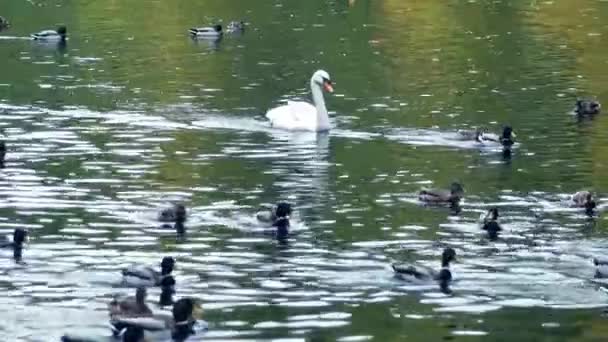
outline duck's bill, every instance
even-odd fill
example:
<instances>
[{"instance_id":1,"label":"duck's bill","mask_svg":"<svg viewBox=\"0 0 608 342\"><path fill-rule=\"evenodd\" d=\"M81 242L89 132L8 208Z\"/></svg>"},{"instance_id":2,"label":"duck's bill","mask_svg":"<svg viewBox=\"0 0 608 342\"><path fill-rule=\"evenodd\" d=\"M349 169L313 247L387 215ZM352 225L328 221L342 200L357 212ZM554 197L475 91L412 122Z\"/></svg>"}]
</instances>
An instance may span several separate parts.
<instances>
[{"instance_id":1,"label":"duck's bill","mask_svg":"<svg viewBox=\"0 0 608 342\"><path fill-rule=\"evenodd\" d=\"M332 81L327 81L325 82L324 83L324 88L327 92L332 93L334 91L333 86L331 82Z\"/></svg>"},{"instance_id":2,"label":"duck's bill","mask_svg":"<svg viewBox=\"0 0 608 342\"><path fill-rule=\"evenodd\" d=\"M196 304L193 309L193 310L192 314L193 318L198 319L202 319L203 313L202 305L198 304Z\"/></svg>"}]
</instances>

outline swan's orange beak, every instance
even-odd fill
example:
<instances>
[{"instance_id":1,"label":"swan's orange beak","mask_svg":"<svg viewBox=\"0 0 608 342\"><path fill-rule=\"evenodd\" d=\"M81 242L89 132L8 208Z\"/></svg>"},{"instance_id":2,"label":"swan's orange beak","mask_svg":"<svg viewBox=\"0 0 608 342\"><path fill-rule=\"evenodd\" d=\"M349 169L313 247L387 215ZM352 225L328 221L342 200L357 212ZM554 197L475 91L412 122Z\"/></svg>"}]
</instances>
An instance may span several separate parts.
<instances>
[{"instance_id":1,"label":"swan's orange beak","mask_svg":"<svg viewBox=\"0 0 608 342\"><path fill-rule=\"evenodd\" d=\"M331 82L332 81L325 81L324 83L324 87L327 92L332 93L334 91L333 86Z\"/></svg>"}]
</instances>

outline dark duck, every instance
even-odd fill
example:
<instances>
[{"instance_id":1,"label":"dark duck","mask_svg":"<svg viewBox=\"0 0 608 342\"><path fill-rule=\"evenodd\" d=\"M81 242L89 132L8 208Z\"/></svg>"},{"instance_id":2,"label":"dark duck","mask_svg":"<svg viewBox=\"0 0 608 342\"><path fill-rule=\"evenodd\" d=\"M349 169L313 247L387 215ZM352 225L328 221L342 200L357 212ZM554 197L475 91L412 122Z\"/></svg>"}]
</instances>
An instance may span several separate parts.
<instances>
[{"instance_id":1,"label":"dark duck","mask_svg":"<svg viewBox=\"0 0 608 342\"><path fill-rule=\"evenodd\" d=\"M578 99L575 104L574 112L579 115L592 115L599 114L601 110L601 105L598 101L592 100Z\"/></svg>"},{"instance_id":2,"label":"dark duck","mask_svg":"<svg viewBox=\"0 0 608 342\"><path fill-rule=\"evenodd\" d=\"M286 234L289 227L290 226L289 219L292 213L292 207L290 203L284 202L280 202L266 210L262 210L256 214L257 219L261 222L272 225L272 226L277 228L277 234Z\"/></svg>"},{"instance_id":3,"label":"dark duck","mask_svg":"<svg viewBox=\"0 0 608 342\"><path fill-rule=\"evenodd\" d=\"M437 271L422 265L410 264L393 264L392 267L396 275L402 279L408 281L415 283L423 283L438 282L441 291L445 293L451 292L449 286L452 280L452 275L449 267L451 262L455 260L456 256L455 250L447 246L442 253L441 269Z\"/></svg>"},{"instance_id":4,"label":"dark duck","mask_svg":"<svg viewBox=\"0 0 608 342\"><path fill-rule=\"evenodd\" d=\"M166 223L174 223L174 227L178 235L183 235L185 232L185 223L187 219L187 212L185 207L186 206L180 203L177 203L168 208L163 209L158 216L158 221Z\"/></svg>"},{"instance_id":5,"label":"dark duck","mask_svg":"<svg viewBox=\"0 0 608 342\"><path fill-rule=\"evenodd\" d=\"M587 215L593 215L594 211L597 206L597 204L593 197L593 194L589 191L580 191L571 196L571 200L573 207L584 208Z\"/></svg>"},{"instance_id":6,"label":"dark duck","mask_svg":"<svg viewBox=\"0 0 608 342\"><path fill-rule=\"evenodd\" d=\"M27 230L20 228L16 228L13 233L12 242L9 238L5 237L0 242L0 248L9 248L13 249L13 256L16 262L22 262L23 246L27 239Z\"/></svg>"},{"instance_id":7,"label":"dark duck","mask_svg":"<svg viewBox=\"0 0 608 342\"><path fill-rule=\"evenodd\" d=\"M486 215L483 220L482 230L486 231L490 240L496 240L500 231L502 231L501 227L497 221L499 216L498 209L494 207L490 209Z\"/></svg>"}]
</instances>

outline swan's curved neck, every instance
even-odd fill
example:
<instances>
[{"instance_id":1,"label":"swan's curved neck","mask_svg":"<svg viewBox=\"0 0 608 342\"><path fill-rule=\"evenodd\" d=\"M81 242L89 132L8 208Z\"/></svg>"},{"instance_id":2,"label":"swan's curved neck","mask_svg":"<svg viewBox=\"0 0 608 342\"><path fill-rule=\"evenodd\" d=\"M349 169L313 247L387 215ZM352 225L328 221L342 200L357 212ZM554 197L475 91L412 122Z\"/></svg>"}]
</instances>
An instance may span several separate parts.
<instances>
[{"instance_id":1,"label":"swan's curved neck","mask_svg":"<svg viewBox=\"0 0 608 342\"><path fill-rule=\"evenodd\" d=\"M316 121L318 130L325 130L329 129L329 118L324 99L323 92L320 85L313 80L312 79L310 83L312 95L312 99L317 111L317 116Z\"/></svg>"}]
</instances>

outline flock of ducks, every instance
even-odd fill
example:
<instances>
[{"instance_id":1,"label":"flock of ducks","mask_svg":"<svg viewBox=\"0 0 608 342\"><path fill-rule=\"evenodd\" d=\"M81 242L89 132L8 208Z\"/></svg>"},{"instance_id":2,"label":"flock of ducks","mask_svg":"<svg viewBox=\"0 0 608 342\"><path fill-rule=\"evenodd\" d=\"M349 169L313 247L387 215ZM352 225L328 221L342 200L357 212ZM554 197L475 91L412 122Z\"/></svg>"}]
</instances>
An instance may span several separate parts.
<instances>
[{"instance_id":1,"label":"flock of ducks","mask_svg":"<svg viewBox=\"0 0 608 342\"><path fill-rule=\"evenodd\" d=\"M113 334L124 342L142 342L146 331L164 330L171 332L172 341L183 341L195 333L193 327L201 313L200 303L194 298L184 298L174 301L176 281L172 275L176 262L172 256L162 258L159 271L144 265L132 265L121 271L123 285L137 288L133 298L114 299L108 304L109 320ZM333 92L333 85L327 72L318 69L312 76L310 82L313 103L289 101L284 105L269 110L266 115L272 127L285 130L326 131L330 129L329 118L322 91ZM441 291L448 293L452 275L449 266L456 258L456 251L448 246L441 255L441 267L438 271L416 264L395 263L391 266L397 277L412 282L438 282ZM501 134L495 134L478 129L458 131L456 139L501 145L505 154L510 154L516 136L511 126L505 126ZM275 228L277 236L287 236L292 207L288 202L280 202L256 215L258 220ZM426 203L443 203L456 207L464 196L464 187L455 181L448 189L422 189L418 195L420 201ZM245 30L244 22L231 22L225 29L220 25L190 28L188 32L193 38L218 39L225 33L239 33ZM172 225L178 235L184 235L187 216L186 207L182 204L176 204L158 213L158 221ZM0 240L0 247L13 249L14 260L22 262L23 247L28 235L26 230L19 228L14 231L12 239ZM499 213L497 208L491 208L483 219L481 229L487 232L489 239L497 239L502 228L498 222ZM583 208L587 214L592 215L597 205L590 191L579 191L571 197L572 206ZM161 291L159 302L161 306L172 306L171 315L153 312L146 303L148 287L159 287ZM66 41L67 27L60 26L55 30L45 30L31 35L31 39L45 41ZM575 105L575 114L582 116L597 115L602 107L597 101L578 99ZM595 258L594 263L597 267L597 276L608 276L608 258ZM0 167L4 166L6 147L3 140L0 144ZM84 342L89 340L66 335L62 337L62 342ZM0 17L0 30L10 26L6 18Z\"/></svg>"}]
</instances>

